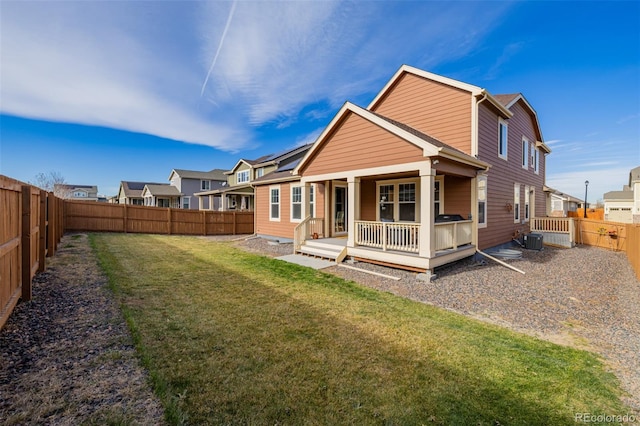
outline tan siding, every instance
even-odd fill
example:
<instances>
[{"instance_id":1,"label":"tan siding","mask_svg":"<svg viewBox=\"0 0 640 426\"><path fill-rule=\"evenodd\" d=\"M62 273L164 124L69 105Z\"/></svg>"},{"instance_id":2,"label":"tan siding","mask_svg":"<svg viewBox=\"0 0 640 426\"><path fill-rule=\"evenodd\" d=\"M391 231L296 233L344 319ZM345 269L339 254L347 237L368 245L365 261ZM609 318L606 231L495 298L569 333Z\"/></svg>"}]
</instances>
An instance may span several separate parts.
<instances>
[{"instance_id":1,"label":"tan siding","mask_svg":"<svg viewBox=\"0 0 640 426\"><path fill-rule=\"evenodd\" d=\"M399 164L424 160L422 150L414 145L401 139L376 125L354 114L350 113L314 156L306 168L302 173L306 176L328 173Z\"/></svg>"},{"instance_id":2,"label":"tan siding","mask_svg":"<svg viewBox=\"0 0 640 426\"><path fill-rule=\"evenodd\" d=\"M514 223L514 213L506 208L506 204L513 204L514 190L514 183L521 184L521 220L524 216L524 185L535 187L535 209L537 215L545 216L546 207L544 195L542 188L544 181L544 157L541 153L539 174L535 174L530 163L526 170L522 166L522 136L528 137L529 141L536 141L534 123L522 104L518 103L511 107L514 116L506 121L508 125L508 137L507 160L498 157L498 116L482 103L479 108L479 159L492 165L488 173L487 190L487 227L479 229L479 247L482 249L511 241L512 236L515 231L528 229L528 224Z\"/></svg>"},{"instance_id":3,"label":"tan siding","mask_svg":"<svg viewBox=\"0 0 640 426\"><path fill-rule=\"evenodd\" d=\"M460 214L467 220L471 207L471 183L470 179L451 176L445 176L444 181L444 214Z\"/></svg>"},{"instance_id":4,"label":"tan siding","mask_svg":"<svg viewBox=\"0 0 640 426\"><path fill-rule=\"evenodd\" d=\"M387 96L381 100L374 106L373 110L383 115L408 125L432 136L466 153L471 153L471 93L462 90L410 74L405 74L398 81Z\"/></svg>"},{"instance_id":5,"label":"tan siding","mask_svg":"<svg viewBox=\"0 0 640 426\"><path fill-rule=\"evenodd\" d=\"M293 237L293 231L299 222L290 222L291 196L291 185L300 185L299 181L294 182L287 182L271 185L260 185L255 188L256 218L256 234L292 239ZM270 205L269 200L271 187L280 185L280 222L272 221L269 219L270 211ZM324 217L324 185L320 184L316 184L316 217Z\"/></svg>"}]
</instances>

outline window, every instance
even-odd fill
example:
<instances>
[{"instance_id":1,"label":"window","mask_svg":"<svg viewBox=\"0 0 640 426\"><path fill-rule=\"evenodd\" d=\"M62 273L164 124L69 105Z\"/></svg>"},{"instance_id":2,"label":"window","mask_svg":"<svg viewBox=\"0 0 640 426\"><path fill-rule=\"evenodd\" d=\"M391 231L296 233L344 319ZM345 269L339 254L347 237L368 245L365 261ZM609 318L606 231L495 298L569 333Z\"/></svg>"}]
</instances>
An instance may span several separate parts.
<instances>
[{"instance_id":1,"label":"window","mask_svg":"<svg viewBox=\"0 0 640 426\"><path fill-rule=\"evenodd\" d=\"M181 208L184 209L190 209L190 197L188 196L184 197L182 197L182 201Z\"/></svg>"},{"instance_id":2,"label":"window","mask_svg":"<svg viewBox=\"0 0 640 426\"><path fill-rule=\"evenodd\" d=\"M379 182L377 187L378 201L378 221L398 221L415 222L419 211L418 203L416 201L416 194L418 186L417 181L411 181L406 180L402 181L389 181Z\"/></svg>"},{"instance_id":3,"label":"window","mask_svg":"<svg viewBox=\"0 0 640 426\"><path fill-rule=\"evenodd\" d=\"M130 204L133 205L141 205L139 206L145 205L144 199L140 198L133 198L135 199L130 199Z\"/></svg>"},{"instance_id":4,"label":"window","mask_svg":"<svg viewBox=\"0 0 640 426\"><path fill-rule=\"evenodd\" d=\"M416 209L416 187L415 183L408 183L404 184L399 184L398 189L399 213L399 221L415 221Z\"/></svg>"},{"instance_id":5,"label":"window","mask_svg":"<svg viewBox=\"0 0 640 426\"><path fill-rule=\"evenodd\" d=\"M520 221L520 185L518 184L514 184L514 203L513 207L514 217L514 223L516 223Z\"/></svg>"},{"instance_id":6,"label":"window","mask_svg":"<svg viewBox=\"0 0 640 426\"><path fill-rule=\"evenodd\" d=\"M249 170L245 170L237 172L236 176L237 184L249 182Z\"/></svg>"},{"instance_id":7,"label":"window","mask_svg":"<svg viewBox=\"0 0 640 426\"><path fill-rule=\"evenodd\" d=\"M258 168L256 171L256 178L259 178L263 176L264 174L264 168Z\"/></svg>"},{"instance_id":8,"label":"window","mask_svg":"<svg viewBox=\"0 0 640 426\"><path fill-rule=\"evenodd\" d=\"M73 193L73 197L78 198L82 198L87 197L87 193L86 193L82 191L77 191Z\"/></svg>"},{"instance_id":9,"label":"window","mask_svg":"<svg viewBox=\"0 0 640 426\"><path fill-rule=\"evenodd\" d=\"M539 150L537 147L534 152L534 172L537 174L539 174Z\"/></svg>"},{"instance_id":10,"label":"window","mask_svg":"<svg viewBox=\"0 0 640 426\"><path fill-rule=\"evenodd\" d=\"M381 185L379 188L379 221L394 221L394 185Z\"/></svg>"},{"instance_id":11,"label":"window","mask_svg":"<svg viewBox=\"0 0 640 426\"><path fill-rule=\"evenodd\" d=\"M477 179L477 187L478 209L478 218L477 220L479 228L483 228L487 226L487 176L479 176Z\"/></svg>"},{"instance_id":12,"label":"window","mask_svg":"<svg viewBox=\"0 0 640 426\"><path fill-rule=\"evenodd\" d=\"M533 167L534 167L535 163L535 144L534 142L530 142L530 151L529 149L530 155L530 166Z\"/></svg>"},{"instance_id":13,"label":"window","mask_svg":"<svg viewBox=\"0 0 640 426\"><path fill-rule=\"evenodd\" d=\"M499 132L498 156L506 160L507 159L508 139L508 128L507 123L500 119L499 120Z\"/></svg>"},{"instance_id":14,"label":"window","mask_svg":"<svg viewBox=\"0 0 640 426\"><path fill-rule=\"evenodd\" d=\"M525 194L524 217L524 221L528 223L530 216L530 190L529 186L525 186Z\"/></svg>"},{"instance_id":15,"label":"window","mask_svg":"<svg viewBox=\"0 0 640 426\"><path fill-rule=\"evenodd\" d=\"M168 208L170 206L169 199L165 198L157 198L156 203L157 203L157 207L164 207Z\"/></svg>"},{"instance_id":16,"label":"window","mask_svg":"<svg viewBox=\"0 0 640 426\"><path fill-rule=\"evenodd\" d=\"M309 188L310 192L309 196L310 204L310 211L306 213L312 217L315 217L315 204L314 197L315 195L314 186L312 183Z\"/></svg>"},{"instance_id":17,"label":"window","mask_svg":"<svg viewBox=\"0 0 640 426\"><path fill-rule=\"evenodd\" d=\"M442 177L436 177L434 183L434 215L443 214L443 190L442 192L443 184Z\"/></svg>"},{"instance_id":18,"label":"window","mask_svg":"<svg viewBox=\"0 0 640 426\"><path fill-rule=\"evenodd\" d=\"M201 180L201 190L204 191L210 190L210 185L211 181L207 180Z\"/></svg>"},{"instance_id":19,"label":"window","mask_svg":"<svg viewBox=\"0 0 640 426\"><path fill-rule=\"evenodd\" d=\"M276 187L270 187L270 220L275 221L280 221L280 186Z\"/></svg>"},{"instance_id":20,"label":"window","mask_svg":"<svg viewBox=\"0 0 640 426\"><path fill-rule=\"evenodd\" d=\"M302 218L302 187L298 186L291 186L291 221L300 221Z\"/></svg>"},{"instance_id":21,"label":"window","mask_svg":"<svg viewBox=\"0 0 640 426\"><path fill-rule=\"evenodd\" d=\"M523 136L522 143L522 167L526 169L527 169L528 165L529 153L528 151L529 147L529 141L524 137Z\"/></svg>"}]
</instances>

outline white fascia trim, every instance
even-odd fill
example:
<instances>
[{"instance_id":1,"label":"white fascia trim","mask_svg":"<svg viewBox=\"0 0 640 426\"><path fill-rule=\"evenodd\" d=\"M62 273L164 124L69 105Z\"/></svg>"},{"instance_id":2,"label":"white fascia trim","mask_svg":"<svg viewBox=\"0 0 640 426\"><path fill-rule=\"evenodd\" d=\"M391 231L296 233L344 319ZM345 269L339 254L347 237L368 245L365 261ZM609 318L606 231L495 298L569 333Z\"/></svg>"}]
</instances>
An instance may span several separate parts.
<instances>
[{"instance_id":1,"label":"white fascia trim","mask_svg":"<svg viewBox=\"0 0 640 426\"><path fill-rule=\"evenodd\" d=\"M246 164L251 168L253 168L253 166L243 159L240 159L234 166L233 168L227 171L223 172L226 175L232 175L234 174L236 169L241 163L245 163Z\"/></svg>"},{"instance_id":2,"label":"white fascia trim","mask_svg":"<svg viewBox=\"0 0 640 426\"><path fill-rule=\"evenodd\" d=\"M169 181L171 181L174 174L178 175L178 177L179 177L178 173L174 170L176 169L172 169L172 170L168 178Z\"/></svg>"},{"instance_id":3,"label":"white fascia trim","mask_svg":"<svg viewBox=\"0 0 640 426\"><path fill-rule=\"evenodd\" d=\"M548 154L552 152L551 148L548 147L544 142L540 141L536 141L535 144L536 148L540 148Z\"/></svg>"},{"instance_id":4,"label":"white fascia trim","mask_svg":"<svg viewBox=\"0 0 640 426\"><path fill-rule=\"evenodd\" d=\"M450 159L455 161L461 163L475 167L484 170L488 170L492 165L488 163L475 158L451 149L444 147L439 149L438 155L444 158Z\"/></svg>"},{"instance_id":5,"label":"white fascia trim","mask_svg":"<svg viewBox=\"0 0 640 426\"><path fill-rule=\"evenodd\" d=\"M302 184L322 181L345 179L376 175L398 173L410 171L416 171L420 172L426 170L430 167L429 163L430 159L425 159L425 161L399 164L394 165L338 172L329 173L311 176L304 176L300 179Z\"/></svg>"},{"instance_id":6,"label":"white fascia trim","mask_svg":"<svg viewBox=\"0 0 640 426\"><path fill-rule=\"evenodd\" d=\"M504 114L505 118L511 118L514 114L506 107L502 104L485 89L482 89L480 95L485 96L486 94L486 99L490 101L498 110ZM510 103L509 106L510 106L514 103Z\"/></svg>"},{"instance_id":7,"label":"white fascia trim","mask_svg":"<svg viewBox=\"0 0 640 426\"><path fill-rule=\"evenodd\" d=\"M446 77L428 72L405 64L401 66L398 70L383 88L376 96L368 106L367 109L371 109L388 91L391 86L394 85L398 78L405 72L450 86L476 94L484 90L479 87L456 80Z\"/></svg>"}]
</instances>

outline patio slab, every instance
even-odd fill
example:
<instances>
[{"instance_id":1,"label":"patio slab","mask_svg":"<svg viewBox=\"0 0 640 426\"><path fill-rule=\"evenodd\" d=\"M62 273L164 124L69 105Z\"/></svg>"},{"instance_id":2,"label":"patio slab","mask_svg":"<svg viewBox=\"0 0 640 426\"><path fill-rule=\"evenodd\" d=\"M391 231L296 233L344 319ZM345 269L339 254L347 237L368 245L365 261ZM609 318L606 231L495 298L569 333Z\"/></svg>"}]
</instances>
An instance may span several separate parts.
<instances>
[{"instance_id":1,"label":"patio slab","mask_svg":"<svg viewBox=\"0 0 640 426\"><path fill-rule=\"evenodd\" d=\"M332 261L305 256L297 254L290 254L284 256L276 257L276 259L296 264L303 266L312 268L317 270L326 268L337 265Z\"/></svg>"}]
</instances>

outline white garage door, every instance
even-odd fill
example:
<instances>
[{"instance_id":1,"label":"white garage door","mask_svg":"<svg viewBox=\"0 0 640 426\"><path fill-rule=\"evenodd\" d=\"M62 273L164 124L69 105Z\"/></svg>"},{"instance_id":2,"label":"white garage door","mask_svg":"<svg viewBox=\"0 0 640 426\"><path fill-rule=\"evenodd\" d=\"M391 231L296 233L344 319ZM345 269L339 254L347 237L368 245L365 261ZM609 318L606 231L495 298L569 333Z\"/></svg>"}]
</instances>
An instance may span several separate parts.
<instances>
[{"instance_id":1,"label":"white garage door","mask_svg":"<svg viewBox=\"0 0 640 426\"><path fill-rule=\"evenodd\" d=\"M616 222L628 223L632 223L632 215L630 207L616 207L614 208L610 208L608 215L606 220Z\"/></svg>"}]
</instances>

